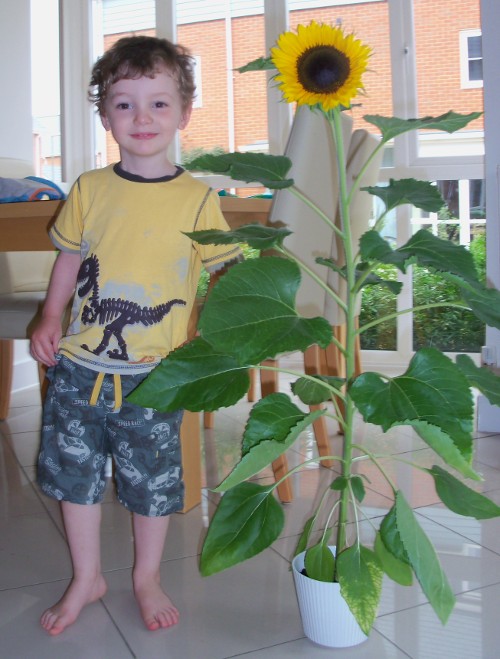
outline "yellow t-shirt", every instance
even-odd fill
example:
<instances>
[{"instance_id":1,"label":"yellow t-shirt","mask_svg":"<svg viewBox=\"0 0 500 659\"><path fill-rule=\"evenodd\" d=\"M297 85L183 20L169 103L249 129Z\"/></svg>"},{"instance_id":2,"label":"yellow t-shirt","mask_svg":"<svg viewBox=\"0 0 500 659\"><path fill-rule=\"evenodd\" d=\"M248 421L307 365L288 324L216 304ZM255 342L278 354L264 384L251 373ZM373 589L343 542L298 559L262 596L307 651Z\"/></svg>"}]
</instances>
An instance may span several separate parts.
<instances>
[{"instance_id":1,"label":"yellow t-shirt","mask_svg":"<svg viewBox=\"0 0 500 659\"><path fill-rule=\"evenodd\" d=\"M81 260L68 334L60 341L60 352L76 362L96 371L129 374L147 372L172 350L186 340L188 321L195 297L202 263L209 272L240 256L239 246L199 245L182 233L205 229L229 229L220 209L218 195L207 186L179 168L173 177L150 180L128 174L117 165L111 166L83 174L74 185L62 210L50 232L53 242L59 250L80 254Z\"/></svg>"}]
</instances>

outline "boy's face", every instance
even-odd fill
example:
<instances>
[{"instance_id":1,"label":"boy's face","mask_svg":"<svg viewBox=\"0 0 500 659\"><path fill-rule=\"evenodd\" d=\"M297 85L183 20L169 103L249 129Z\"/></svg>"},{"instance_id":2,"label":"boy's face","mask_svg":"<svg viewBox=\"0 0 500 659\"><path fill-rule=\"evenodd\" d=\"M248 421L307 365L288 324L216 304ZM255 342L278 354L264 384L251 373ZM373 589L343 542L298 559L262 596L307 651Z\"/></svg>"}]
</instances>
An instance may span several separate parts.
<instances>
[{"instance_id":1,"label":"boy's face","mask_svg":"<svg viewBox=\"0 0 500 659\"><path fill-rule=\"evenodd\" d=\"M166 160L166 152L178 129L187 127L191 113L191 107L183 109L176 81L164 67L152 78L145 76L134 79L120 79L110 87L104 106L104 112L101 118L104 128L111 131L120 148L121 164L127 169L128 164L134 171L134 164L144 163L144 159L160 163L162 158Z\"/></svg>"}]
</instances>

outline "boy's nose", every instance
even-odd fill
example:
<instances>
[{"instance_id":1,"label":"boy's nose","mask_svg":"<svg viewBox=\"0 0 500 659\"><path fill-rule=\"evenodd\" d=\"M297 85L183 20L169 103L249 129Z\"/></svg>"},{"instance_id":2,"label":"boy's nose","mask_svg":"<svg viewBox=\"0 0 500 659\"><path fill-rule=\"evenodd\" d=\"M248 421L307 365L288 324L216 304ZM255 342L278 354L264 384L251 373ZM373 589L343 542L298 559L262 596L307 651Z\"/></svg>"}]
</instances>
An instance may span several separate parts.
<instances>
[{"instance_id":1,"label":"boy's nose","mask_svg":"<svg viewBox=\"0 0 500 659\"><path fill-rule=\"evenodd\" d=\"M150 112L146 109L139 109L136 114L135 120L138 124L142 125L146 124L151 123L152 119Z\"/></svg>"}]
</instances>

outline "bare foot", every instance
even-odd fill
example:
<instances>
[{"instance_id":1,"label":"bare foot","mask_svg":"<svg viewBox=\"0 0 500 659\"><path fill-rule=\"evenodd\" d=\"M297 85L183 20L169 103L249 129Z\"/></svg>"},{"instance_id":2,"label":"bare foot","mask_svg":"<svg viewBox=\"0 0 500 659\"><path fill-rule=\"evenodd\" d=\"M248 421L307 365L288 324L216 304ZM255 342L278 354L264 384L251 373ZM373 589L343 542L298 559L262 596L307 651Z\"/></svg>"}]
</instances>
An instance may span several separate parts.
<instances>
[{"instance_id":1,"label":"bare foot","mask_svg":"<svg viewBox=\"0 0 500 659\"><path fill-rule=\"evenodd\" d=\"M143 580L140 584L134 579L134 593L143 619L146 626L151 632L162 628L167 628L178 623L179 617L179 612L170 599L162 589L160 584L156 579Z\"/></svg>"},{"instance_id":2,"label":"bare foot","mask_svg":"<svg viewBox=\"0 0 500 659\"><path fill-rule=\"evenodd\" d=\"M90 583L86 580L79 580L73 579L61 599L53 606L45 611L42 615L40 621L42 626L49 634L54 636L59 634L76 620L84 606L98 600L105 594L107 587L103 576L99 575L95 581Z\"/></svg>"}]
</instances>

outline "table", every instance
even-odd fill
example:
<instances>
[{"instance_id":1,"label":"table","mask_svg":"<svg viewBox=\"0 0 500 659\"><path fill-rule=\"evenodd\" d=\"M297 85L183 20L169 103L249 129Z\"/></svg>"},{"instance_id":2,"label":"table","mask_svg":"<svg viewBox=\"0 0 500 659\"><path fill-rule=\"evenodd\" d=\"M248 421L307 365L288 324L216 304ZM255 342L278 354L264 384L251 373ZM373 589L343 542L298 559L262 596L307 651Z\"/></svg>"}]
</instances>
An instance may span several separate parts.
<instances>
[{"instance_id":1,"label":"table","mask_svg":"<svg viewBox=\"0 0 500 659\"><path fill-rule=\"evenodd\" d=\"M48 236L48 230L54 222L64 203L60 200L38 201L0 204L0 251L52 251L55 247ZM186 412L181 428L182 461L184 473L185 493L184 513L200 503L202 482L201 475L201 459L200 422L198 413ZM245 198L220 197L221 208L231 228L254 222L266 224L272 200L263 198Z\"/></svg>"},{"instance_id":2,"label":"table","mask_svg":"<svg viewBox=\"0 0 500 659\"><path fill-rule=\"evenodd\" d=\"M50 251L55 248L48 236L48 230L55 220L65 201L55 200L40 201L0 204L0 251ZM263 198L248 198L220 197L221 208L230 228L236 228L242 225L256 222L266 224L271 205L271 199Z\"/></svg>"}]
</instances>

